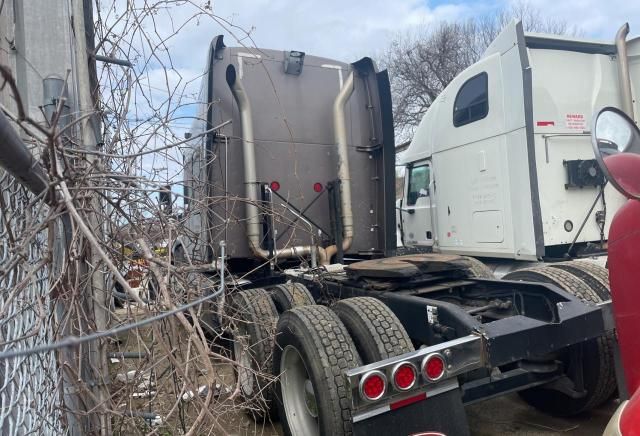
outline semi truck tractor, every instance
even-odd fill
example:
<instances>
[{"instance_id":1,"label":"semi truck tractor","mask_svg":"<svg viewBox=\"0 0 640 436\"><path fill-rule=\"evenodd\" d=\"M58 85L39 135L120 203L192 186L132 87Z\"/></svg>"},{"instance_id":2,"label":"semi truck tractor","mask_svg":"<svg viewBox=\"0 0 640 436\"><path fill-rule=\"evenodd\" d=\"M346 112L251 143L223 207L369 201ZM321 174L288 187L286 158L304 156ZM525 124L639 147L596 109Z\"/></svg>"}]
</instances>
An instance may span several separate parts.
<instances>
[{"instance_id":1,"label":"semi truck tractor","mask_svg":"<svg viewBox=\"0 0 640 436\"><path fill-rule=\"evenodd\" d=\"M494 264L516 267L520 264L507 261L497 262L497 258L523 261L558 260L606 253L606 242L610 220L623 201L623 197L608 185L594 158L590 141L591 115L603 106L622 107L632 117L640 108L635 98L640 84L640 39L624 42L628 27L623 27L614 42L609 43L524 33L516 23L511 23L490 45L481 59L456 77L434 102L420 124L407 151L401 154L401 164L406 168L404 192L401 202L399 226L405 246L430 247L437 252L494 258Z\"/></svg>"},{"instance_id":2,"label":"semi truck tractor","mask_svg":"<svg viewBox=\"0 0 640 436\"><path fill-rule=\"evenodd\" d=\"M606 268L585 261L565 259L606 249L607 218L621 201L604 184L588 150L589 111L600 103L624 107L618 77L633 77L637 68L634 42L613 44L525 34L515 21L492 44L483 59L456 78L427 114L407 154L408 183L401 221L406 244L433 243L432 251L396 256L395 152L388 74L367 58L349 64L300 52L225 46L222 36L213 39L208 53L198 112L185 155L183 231L173 244L170 257L176 265L190 263L204 268L212 286L198 290L204 294L224 285L226 290L202 311L201 324L229 339L229 353L234 361L242 406L257 419L280 420L285 435L409 434L429 431L452 435L469 434L464 406L516 391L531 405L550 414L569 415L589 411L616 393L614 337ZM564 261L522 268L499 279L474 255L533 261L554 257ZM603 191L609 213L580 227L592 204L595 212L602 212ZM420 180L421 189L414 189L413 180Z\"/></svg>"}]
</instances>

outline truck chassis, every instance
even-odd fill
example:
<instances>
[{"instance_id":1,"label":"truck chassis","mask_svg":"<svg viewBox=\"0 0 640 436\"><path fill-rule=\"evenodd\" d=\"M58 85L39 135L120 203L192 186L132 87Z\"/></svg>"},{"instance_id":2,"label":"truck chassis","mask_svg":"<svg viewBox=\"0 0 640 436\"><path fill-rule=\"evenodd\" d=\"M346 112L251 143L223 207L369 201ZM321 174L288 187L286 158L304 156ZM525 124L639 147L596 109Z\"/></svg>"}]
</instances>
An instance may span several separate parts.
<instances>
[{"instance_id":1,"label":"truck chassis","mask_svg":"<svg viewBox=\"0 0 640 436\"><path fill-rule=\"evenodd\" d=\"M361 297L372 297L384 303L397 317L416 347L415 351L348 370L343 374L350 390L352 420L354 434L365 434L371 431L415 432L435 429L446 434L464 434L468 432L463 406L512 392L543 386L551 391L561 392L569 398L580 399L586 395L581 365L574 365L584 357L583 343L610 333L610 301L593 305L554 284L469 277L468 270L459 268L460 256L424 254L366 261L342 268L333 267L321 273L302 270L289 270L285 273L296 282L305 285L318 303L329 306L336 301ZM421 369L427 356L442 356L447 365L443 377L433 381L423 379L402 393L389 388L377 401L369 401L361 393L363 377L373 372L381 372L390 382L398 365L408 362ZM570 350L568 360L560 356Z\"/></svg>"}]
</instances>

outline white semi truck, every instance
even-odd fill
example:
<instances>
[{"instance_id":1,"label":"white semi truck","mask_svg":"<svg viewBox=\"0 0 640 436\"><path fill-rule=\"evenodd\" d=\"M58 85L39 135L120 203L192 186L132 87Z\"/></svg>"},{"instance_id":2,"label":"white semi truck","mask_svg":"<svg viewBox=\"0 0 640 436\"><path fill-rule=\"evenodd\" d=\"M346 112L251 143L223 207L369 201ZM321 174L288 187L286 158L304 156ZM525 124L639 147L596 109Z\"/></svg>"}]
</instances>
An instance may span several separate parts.
<instances>
[{"instance_id":1,"label":"white semi truck","mask_svg":"<svg viewBox=\"0 0 640 436\"><path fill-rule=\"evenodd\" d=\"M593 156L590 137L591 115L604 106L621 107L633 117L640 109L635 97L640 91L640 38L625 42L626 29L622 28L615 43L524 33L521 26L514 22L507 26L486 51L481 59L457 76L434 102L421 122L409 147L401 156L406 176L398 223L405 246L430 246L435 252L464 254L477 257L535 261L554 260L606 253L606 242L610 220L624 198L608 186ZM620 47L626 48L626 57L617 56ZM515 264L502 261L502 266Z\"/></svg>"},{"instance_id":2,"label":"white semi truck","mask_svg":"<svg viewBox=\"0 0 640 436\"><path fill-rule=\"evenodd\" d=\"M404 158L408 171L400 223L406 245L428 246L435 252L396 256L394 185L395 148L388 76L368 58L349 64L298 52L225 46L221 37L214 38L210 47L193 138L186 153L184 231L171 247L173 263L190 262L208 269L210 280L235 284L203 310L202 325L229 339L244 408L256 418L280 419L285 435L409 434L430 431L453 435L469 434L463 406L516 391L529 403L550 414L573 415L601 405L616 392L614 340L606 269L587 261L566 259L605 251L608 220L621 199L607 188L588 148L591 111L601 105L617 105L629 113L634 109L632 78L639 79L639 41L626 42L623 30L614 44L526 34L516 21L503 31L480 61L459 75L432 105ZM489 268L473 256L518 261L565 260L510 272L497 281Z\"/></svg>"}]
</instances>

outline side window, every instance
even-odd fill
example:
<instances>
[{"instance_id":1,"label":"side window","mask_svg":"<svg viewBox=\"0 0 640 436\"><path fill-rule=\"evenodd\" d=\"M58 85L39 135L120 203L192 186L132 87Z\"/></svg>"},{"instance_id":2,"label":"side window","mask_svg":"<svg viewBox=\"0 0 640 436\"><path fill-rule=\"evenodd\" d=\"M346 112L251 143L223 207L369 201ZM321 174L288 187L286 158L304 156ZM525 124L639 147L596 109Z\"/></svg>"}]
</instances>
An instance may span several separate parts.
<instances>
[{"instance_id":1,"label":"side window","mask_svg":"<svg viewBox=\"0 0 640 436\"><path fill-rule=\"evenodd\" d=\"M412 206L416 204L418 198L429 196L429 184L430 180L429 173L430 170L428 165L422 165L409 168L407 199L407 206Z\"/></svg>"},{"instance_id":2,"label":"side window","mask_svg":"<svg viewBox=\"0 0 640 436\"><path fill-rule=\"evenodd\" d=\"M483 72L471 78L464 83L458 92L454 103L453 120L454 127L459 127L477 121L486 117L489 109L488 100L488 74Z\"/></svg>"}]
</instances>

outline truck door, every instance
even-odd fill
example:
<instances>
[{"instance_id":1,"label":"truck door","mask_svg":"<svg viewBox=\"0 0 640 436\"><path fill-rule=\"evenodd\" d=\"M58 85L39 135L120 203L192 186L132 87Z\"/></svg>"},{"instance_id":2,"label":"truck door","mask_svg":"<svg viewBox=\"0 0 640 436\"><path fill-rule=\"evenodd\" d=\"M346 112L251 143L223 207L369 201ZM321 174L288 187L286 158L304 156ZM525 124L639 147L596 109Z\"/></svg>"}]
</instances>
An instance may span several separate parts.
<instances>
[{"instance_id":1,"label":"truck door","mask_svg":"<svg viewBox=\"0 0 640 436\"><path fill-rule=\"evenodd\" d=\"M431 170L431 165L430 161L422 161L407 165L404 195L404 202L402 210L402 218L404 242L405 245L432 246L433 242L432 213Z\"/></svg>"}]
</instances>

